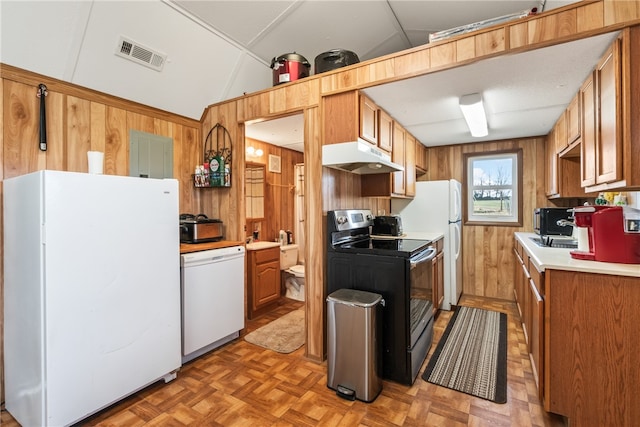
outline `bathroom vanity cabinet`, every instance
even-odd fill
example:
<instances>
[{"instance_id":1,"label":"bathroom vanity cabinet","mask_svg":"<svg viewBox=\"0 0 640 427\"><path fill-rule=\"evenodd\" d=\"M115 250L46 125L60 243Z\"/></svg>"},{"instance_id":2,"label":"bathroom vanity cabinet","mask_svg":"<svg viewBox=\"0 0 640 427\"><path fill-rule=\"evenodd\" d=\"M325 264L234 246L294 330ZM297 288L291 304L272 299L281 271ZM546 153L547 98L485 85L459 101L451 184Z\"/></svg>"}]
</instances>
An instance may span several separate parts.
<instances>
[{"instance_id":1,"label":"bathroom vanity cabinet","mask_svg":"<svg viewBox=\"0 0 640 427\"><path fill-rule=\"evenodd\" d=\"M270 310L279 300L281 295L280 286L280 245L256 250L248 250L247 263L247 280L248 284L247 305L247 314L249 319L253 319Z\"/></svg>"}]
</instances>

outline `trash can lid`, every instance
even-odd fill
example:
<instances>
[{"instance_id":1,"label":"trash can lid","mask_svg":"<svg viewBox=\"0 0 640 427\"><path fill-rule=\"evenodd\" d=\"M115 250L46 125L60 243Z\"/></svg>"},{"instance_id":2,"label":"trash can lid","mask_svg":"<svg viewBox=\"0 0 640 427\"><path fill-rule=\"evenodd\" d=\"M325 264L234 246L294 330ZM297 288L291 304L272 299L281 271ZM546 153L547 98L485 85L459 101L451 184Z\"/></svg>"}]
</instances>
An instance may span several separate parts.
<instances>
[{"instance_id":1,"label":"trash can lid","mask_svg":"<svg viewBox=\"0 0 640 427\"><path fill-rule=\"evenodd\" d=\"M374 306L382 301L382 296L378 294L370 292L352 289L340 289L328 295L327 301L342 303L364 307L369 307Z\"/></svg>"}]
</instances>

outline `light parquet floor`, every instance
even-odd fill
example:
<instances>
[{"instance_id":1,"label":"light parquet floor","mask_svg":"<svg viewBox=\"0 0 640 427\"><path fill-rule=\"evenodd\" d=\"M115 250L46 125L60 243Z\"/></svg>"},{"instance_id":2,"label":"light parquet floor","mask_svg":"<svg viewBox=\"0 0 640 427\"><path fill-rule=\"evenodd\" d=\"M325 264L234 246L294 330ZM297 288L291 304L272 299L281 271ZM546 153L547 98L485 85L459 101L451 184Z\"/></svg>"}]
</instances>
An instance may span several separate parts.
<instances>
[{"instance_id":1,"label":"light parquet floor","mask_svg":"<svg viewBox=\"0 0 640 427\"><path fill-rule=\"evenodd\" d=\"M507 426L563 426L563 420L544 412L538 399L522 330L514 303L473 297L463 297L461 304L506 312L508 316L508 395L506 404L497 404L431 384L418 377L412 387L385 381L380 395L373 403L353 402L338 398L326 385L326 363L319 364L304 358L304 347L286 355L263 349L240 339L184 365L175 380L168 383L158 382L78 424L84 426L253 426ZM274 311L248 323L245 334L301 306L300 302L286 300ZM429 354L434 350L452 313L443 311L436 320L434 341ZM3 426L13 427L19 424L3 409L0 420Z\"/></svg>"}]
</instances>

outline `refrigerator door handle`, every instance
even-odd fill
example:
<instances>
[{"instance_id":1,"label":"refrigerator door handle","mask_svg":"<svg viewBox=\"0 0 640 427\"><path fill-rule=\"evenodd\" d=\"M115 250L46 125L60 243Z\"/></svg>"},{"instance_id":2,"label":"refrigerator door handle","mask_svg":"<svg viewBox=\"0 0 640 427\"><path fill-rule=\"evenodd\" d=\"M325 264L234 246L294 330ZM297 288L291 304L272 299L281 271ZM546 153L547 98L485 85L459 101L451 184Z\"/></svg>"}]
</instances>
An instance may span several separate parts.
<instances>
[{"instance_id":1,"label":"refrigerator door handle","mask_svg":"<svg viewBox=\"0 0 640 427\"><path fill-rule=\"evenodd\" d=\"M450 218L453 222L461 220L462 216L462 197L461 184L455 180L451 180L451 186L450 184L451 193Z\"/></svg>"},{"instance_id":2,"label":"refrigerator door handle","mask_svg":"<svg viewBox=\"0 0 640 427\"><path fill-rule=\"evenodd\" d=\"M459 259L461 251L461 231L460 222L458 221L459 222L452 223L454 232L455 252L455 260Z\"/></svg>"}]
</instances>

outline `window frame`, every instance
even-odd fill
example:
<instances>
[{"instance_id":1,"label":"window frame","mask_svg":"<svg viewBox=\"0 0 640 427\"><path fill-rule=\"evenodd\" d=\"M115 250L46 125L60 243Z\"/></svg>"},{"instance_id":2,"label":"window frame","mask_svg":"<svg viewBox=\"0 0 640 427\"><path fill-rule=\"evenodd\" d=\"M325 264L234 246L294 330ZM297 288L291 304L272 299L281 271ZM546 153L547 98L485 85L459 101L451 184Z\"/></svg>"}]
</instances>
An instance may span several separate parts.
<instances>
[{"instance_id":1,"label":"window frame","mask_svg":"<svg viewBox=\"0 0 640 427\"><path fill-rule=\"evenodd\" d=\"M523 223L523 215L522 208L523 204L522 185L523 178L522 163L522 148L489 152L475 152L463 153L463 196L466 206L463 213L464 225L474 225L483 226L487 225L494 226L517 227L522 227ZM517 211L514 216L515 220L507 220L493 221L486 217L482 217L482 219L475 219L470 210L473 209L473 203L468 199L472 193L473 177L473 170L469 171L469 163L475 160L480 160L484 158L492 158L511 157L514 156L516 161L515 166L516 170L512 180L512 191L515 196L516 201L514 204Z\"/></svg>"}]
</instances>

